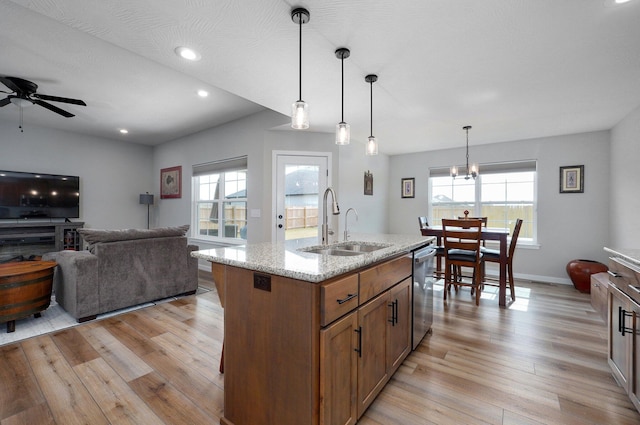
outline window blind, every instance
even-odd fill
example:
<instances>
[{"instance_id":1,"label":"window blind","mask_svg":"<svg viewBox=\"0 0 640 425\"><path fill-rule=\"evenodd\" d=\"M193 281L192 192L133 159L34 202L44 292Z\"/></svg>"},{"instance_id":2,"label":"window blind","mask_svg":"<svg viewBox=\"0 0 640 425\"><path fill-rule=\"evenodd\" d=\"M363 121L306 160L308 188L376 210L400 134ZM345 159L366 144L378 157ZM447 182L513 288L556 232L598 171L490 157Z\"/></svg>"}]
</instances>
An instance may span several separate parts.
<instances>
[{"instance_id":1,"label":"window blind","mask_svg":"<svg viewBox=\"0 0 640 425\"><path fill-rule=\"evenodd\" d=\"M192 176L198 176L202 175L220 173L238 170L246 169L248 165L247 156L243 156L234 158L228 159L193 165L192 168Z\"/></svg>"},{"instance_id":2,"label":"window blind","mask_svg":"<svg viewBox=\"0 0 640 425\"><path fill-rule=\"evenodd\" d=\"M480 175L485 174L492 174L514 172L536 171L537 164L535 160L525 160L523 161L507 162L483 164L479 164L479 171ZM429 177L441 177L450 175L450 167L435 167L429 169ZM459 169L459 175L465 175L466 171L463 167Z\"/></svg>"}]
</instances>

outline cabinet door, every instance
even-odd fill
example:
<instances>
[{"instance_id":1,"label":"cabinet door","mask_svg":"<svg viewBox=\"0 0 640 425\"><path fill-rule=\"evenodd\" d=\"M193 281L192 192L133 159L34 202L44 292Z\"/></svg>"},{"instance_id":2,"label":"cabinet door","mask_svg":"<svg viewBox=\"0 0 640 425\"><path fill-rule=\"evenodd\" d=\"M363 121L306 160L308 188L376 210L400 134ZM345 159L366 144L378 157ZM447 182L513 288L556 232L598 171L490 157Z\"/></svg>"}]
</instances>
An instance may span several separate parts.
<instances>
[{"instance_id":1,"label":"cabinet door","mask_svg":"<svg viewBox=\"0 0 640 425\"><path fill-rule=\"evenodd\" d=\"M388 306L389 292L387 291L360 307L358 311L359 337L360 341L358 359L358 417L360 417L371 403L387 381L386 346L386 338L387 320L390 316L390 307Z\"/></svg>"},{"instance_id":2,"label":"cabinet door","mask_svg":"<svg viewBox=\"0 0 640 425\"><path fill-rule=\"evenodd\" d=\"M320 333L320 425L342 425L355 424L357 420L357 407L356 403L357 385L358 338L357 312L353 312L324 329Z\"/></svg>"},{"instance_id":3,"label":"cabinet door","mask_svg":"<svg viewBox=\"0 0 640 425\"><path fill-rule=\"evenodd\" d=\"M411 349L411 300L412 278L407 278L396 286L390 290L390 297L389 302L391 315L387 323L387 365L389 376L395 372Z\"/></svg>"},{"instance_id":4,"label":"cabinet door","mask_svg":"<svg viewBox=\"0 0 640 425\"><path fill-rule=\"evenodd\" d=\"M637 409L640 411L640 307L637 303L631 302L632 317L628 319L633 321L633 333L629 335L632 341L630 355L631 368L629 376L629 385L628 392L631 400Z\"/></svg>"},{"instance_id":5,"label":"cabinet door","mask_svg":"<svg viewBox=\"0 0 640 425\"><path fill-rule=\"evenodd\" d=\"M629 311L629 299L619 290L614 286L610 284L608 295L608 362L614 376L618 382L627 392L629 387L628 380L628 372L630 368L629 346L631 342L630 336L626 331L624 336L621 330L625 325L629 326L624 313Z\"/></svg>"}]
</instances>

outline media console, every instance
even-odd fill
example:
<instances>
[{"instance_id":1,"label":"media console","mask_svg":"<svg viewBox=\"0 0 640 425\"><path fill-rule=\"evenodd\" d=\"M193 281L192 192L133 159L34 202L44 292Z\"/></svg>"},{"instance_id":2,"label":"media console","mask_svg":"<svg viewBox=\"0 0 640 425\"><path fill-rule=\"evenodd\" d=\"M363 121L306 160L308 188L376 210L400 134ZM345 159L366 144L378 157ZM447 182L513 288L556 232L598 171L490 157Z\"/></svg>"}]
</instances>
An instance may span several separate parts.
<instances>
[{"instance_id":1,"label":"media console","mask_svg":"<svg viewBox=\"0 0 640 425\"><path fill-rule=\"evenodd\" d=\"M76 229L83 227L84 222L12 222L0 223L0 263L8 261L18 257L25 257L38 256L48 252L66 250L82 250L82 240Z\"/></svg>"}]
</instances>

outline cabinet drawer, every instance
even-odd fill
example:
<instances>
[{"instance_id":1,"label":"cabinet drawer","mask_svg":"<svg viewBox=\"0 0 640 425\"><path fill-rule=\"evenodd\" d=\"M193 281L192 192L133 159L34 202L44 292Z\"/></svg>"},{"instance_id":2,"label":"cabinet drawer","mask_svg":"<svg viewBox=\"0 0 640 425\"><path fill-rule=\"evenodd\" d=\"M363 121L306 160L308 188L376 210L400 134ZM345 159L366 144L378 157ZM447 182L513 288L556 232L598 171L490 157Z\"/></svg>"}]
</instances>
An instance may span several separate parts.
<instances>
[{"instance_id":1,"label":"cabinet drawer","mask_svg":"<svg viewBox=\"0 0 640 425\"><path fill-rule=\"evenodd\" d=\"M367 270L360 272L360 303L361 305L412 274L412 255L405 255L373 267Z\"/></svg>"},{"instance_id":2,"label":"cabinet drawer","mask_svg":"<svg viewBox=\"0 0 640 425\"><path fill-rule=\"evenodd\" d=\"M355 274L321 286L321 326L325 326L357 307L359 303L358 290L358 275Z\"/></svg>"},{"instance_id":3,"label":"cabinet drawer","mask_svg":"<svg viewBox=\"0 0 640 425\"><path fill-rule=\"evenodd\" d=\"M629 264L618 258L611 258L609 262L609 281L637 303L640 303L640 269L633 265Z\"/></svg>"}]
</instances>

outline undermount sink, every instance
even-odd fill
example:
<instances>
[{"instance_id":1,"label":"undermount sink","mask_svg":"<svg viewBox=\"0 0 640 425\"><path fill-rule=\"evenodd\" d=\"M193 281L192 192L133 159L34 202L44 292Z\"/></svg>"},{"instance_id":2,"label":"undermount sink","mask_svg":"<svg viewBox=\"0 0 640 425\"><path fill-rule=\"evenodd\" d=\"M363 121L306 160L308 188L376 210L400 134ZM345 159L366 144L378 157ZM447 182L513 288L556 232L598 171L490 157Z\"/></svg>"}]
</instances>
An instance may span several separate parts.
<instances>
[{"instance_id":1,"label":"undermount sink","mask_svg":"<svg viewBox=\"0 0 640 425\"><path fill-rule=\"evenodd\" d=\"M339 256L351 256L363 254L365 252L360 252L340 249L336 248L313 248L309 249L302 249L299 251L305 252L319 254Z\"/></svg>"},{"instance_id":2,"label":"undermount sink","mask_svg":"<svg viewBox=\"0 0 640 425\"><path fill-rule=\"evenodd\" d=\"M340 245L338 249L351 251L356 252L361 252L363 253L376 251L387 247L390 245L379 245L364 243L357 243L349 243Z\"/></svg>"},{"instance_id":3,"label":"undermount sink","mask_svg":"<svg viewBox=\"0 0 640 425\"><path fill-rule=\"evenodd\" d=\"M300 248L299 251L326 255L343 256L354 256L372 252L389 247L391 245L383 244L378 244L362 242L345 242L336 245L305 248Z\"/></svg>"}]
</instances>

